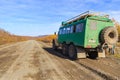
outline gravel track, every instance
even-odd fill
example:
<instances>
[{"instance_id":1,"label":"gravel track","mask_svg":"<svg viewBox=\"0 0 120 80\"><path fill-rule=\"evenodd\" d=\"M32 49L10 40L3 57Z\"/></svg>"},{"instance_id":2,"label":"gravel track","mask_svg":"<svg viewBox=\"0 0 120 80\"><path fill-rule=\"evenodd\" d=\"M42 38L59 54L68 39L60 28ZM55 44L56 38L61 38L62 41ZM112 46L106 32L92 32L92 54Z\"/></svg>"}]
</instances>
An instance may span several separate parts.
<instances>
[{"instance_id":1,"label":"gravel track","mask_svg":"<svg viewBox=\"0 0 120 80\"><path fill-rule=\"evenodd\" d=\"M32 40L28 41L22 42L6 45L4 46L0 46L0 80L120 80L120 75L119 77L120 71L120 60L118 59L113 58L109 57L95 60L87 58L88 59L79 59L75 61L72 61L67 58L69 57L64 56L61 54L61 50L56 51L52 50L50 45L47 44L42 42L39 42Z\"/></svg>"}]
</instances>

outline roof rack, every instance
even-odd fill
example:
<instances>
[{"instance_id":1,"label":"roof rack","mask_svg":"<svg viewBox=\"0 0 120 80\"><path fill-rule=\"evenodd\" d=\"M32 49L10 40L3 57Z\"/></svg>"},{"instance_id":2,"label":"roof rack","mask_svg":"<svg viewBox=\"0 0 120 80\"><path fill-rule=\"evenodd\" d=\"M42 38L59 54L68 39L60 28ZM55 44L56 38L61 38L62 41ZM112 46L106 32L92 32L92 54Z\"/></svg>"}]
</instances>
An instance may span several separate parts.
<instances>
[{"instance_id":1,"label":"roof rack","mask_svg":"<svg viewBox=\"0 0 120 80\"><path fill-rule=\"evenodd\" d=\"M64 21L63 20L62 25L66 25L65 24L73 22L83 18L86 18L88 16L100 16L109 18L109 15L108 14L104 14L99 12L87 11L79 15L67 20L68 21Z\"/></svg>"}]
</instances>

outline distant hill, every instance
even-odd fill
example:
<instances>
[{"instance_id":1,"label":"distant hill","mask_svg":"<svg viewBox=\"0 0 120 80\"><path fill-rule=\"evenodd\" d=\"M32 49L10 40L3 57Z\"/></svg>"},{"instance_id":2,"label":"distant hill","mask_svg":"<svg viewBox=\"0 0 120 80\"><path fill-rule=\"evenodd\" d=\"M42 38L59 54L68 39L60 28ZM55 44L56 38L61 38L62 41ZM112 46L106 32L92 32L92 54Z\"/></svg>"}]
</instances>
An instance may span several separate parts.
<instances>
[{"instance_id":1,"label":"distant hill","mask_svg":"<svg viewBox=\"0 0 120 80\"><path fill-rule=\"evenodd\" d=\"M6 36L10 36L11 34L8 32L0 28L0 37Z\"/></svg>"},{"instance_id":2,"label":"distant hill","mask_svg":"<svg viewBox=\"0 0 120 80\"><path fill-rule=\"evenodd\" d=\"M3 44L13 42L26 41L24 40L35 39L33 37L25 36L19 36L11 34L3 29L0 28L0 44Z\"/></svg>"},{"instance_id":3,"label":"distant hill","mask_svg":"<svg viewBox=\"0 0 120 80\"><path fill-rule=\"evenodd\" d=\"M44 36L40 36L36 39L39 41L41 41L47 43L51 43L53 39L57 38L57 35L42 35Z\"/></svg>"},{"instance_id":4,"label":"distant hill","mask_svg":"<svg viewBox=\"0 0 120 80\"><path fill-rule=\"evenodd\" d=\"M33 39L38 41L49 42L49 43L53 41L51 40L57 37L56 35L41 35L37 37L23 36L14 35L8 32L3 29L0 28L0 45L3 44L7 43L16 42L22 41L31 40L32 39L33 41Z\"/></svg>"},{"instance_id":5,"label":"distant hill","mask_svg":"<svg viewBox=\"0 0 120 80\"><path fill-rule=\"evenodd\" d=\"M39 35L38 38L48 36L50 35Z\"/></svg>"}]
</instances>

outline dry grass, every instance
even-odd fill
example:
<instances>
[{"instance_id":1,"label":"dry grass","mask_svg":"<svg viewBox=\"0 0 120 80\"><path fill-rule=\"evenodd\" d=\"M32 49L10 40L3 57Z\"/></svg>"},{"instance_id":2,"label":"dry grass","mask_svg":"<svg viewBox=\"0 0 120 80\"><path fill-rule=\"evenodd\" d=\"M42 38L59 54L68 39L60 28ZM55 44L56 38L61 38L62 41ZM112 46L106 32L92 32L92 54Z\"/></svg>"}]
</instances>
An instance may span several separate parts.
<instances>
[{"instance_id":1,"label":"dry grass","mask_svg":"<svg viewBox=\"0 0 120 80\"><path fill-rule=\"evenodd\" d=\"M0 46L2 44L14 42L24 41L30 39L30 37L24 36L19 36L13 35L6 31L2 29L0 29Z\"/></svg>"},{"instance_id":2,"label":"dry grass","mask_svg":"<svg viewBox=\"0 0 120 80\"><path fill-rule=\"evenodd\" d=\"M120 54L115 54L114 57L119 58L120 58Z\"/></svg>"},{"instance_id":3,"label":"dry grass","mask_svg":"<svg viewBox=\"0 0 120 80\"><path fill-rule=\"evenodd\" d=\"M23 36L19 36L13 35L6 31L2 29L0 29L0 45L3 44L14 42L24 41L32 39L37 39L35 40L42 41L48 43L52 42L52 39L56 38L58 36L54 35L50 35L36 38L35 37Z\"/></svg>"},{"instance_id":4,"label":"dry grass","mask_svg":"<svg viewBox=\"0 0 120 80\"><path fill-rule=\"evenodd\" d=\"M118 31L118 35L119 35L118 41L120 42L120 23L116 22L115 25Z\"/></svg>"},{"instance_id":5,"label":"dry grass","mask_svg":"<svg viewBox=\"0 0 120 80\"><path fill-rule=\"evenodd\" d=\"M115 25L118 31L119 37L120 35L120 23L116 22L115 21Z\"/></svg>"},{"instance_id":6,"label":"dry grass","mask_svg":"<svg viewBox=\"0 0 120 80\"><path fill-rule=\"evenodd\" d=\"M46 35L48 36L44 36L37 39L39 41L41 41L47 43L51 43L53 39L57 38L57 35Z\"/></svg>"}]
</instances>

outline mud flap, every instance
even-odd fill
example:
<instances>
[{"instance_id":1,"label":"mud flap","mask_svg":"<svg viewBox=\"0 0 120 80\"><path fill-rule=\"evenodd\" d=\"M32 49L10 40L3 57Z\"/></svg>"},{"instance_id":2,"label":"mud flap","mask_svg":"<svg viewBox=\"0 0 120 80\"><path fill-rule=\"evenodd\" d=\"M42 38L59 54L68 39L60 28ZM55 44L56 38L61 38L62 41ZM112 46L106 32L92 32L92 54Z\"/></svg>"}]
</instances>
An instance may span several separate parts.
<instances>
[{"instance_id":1,"label":"mud flap","mask_svg":"<svg viewBox=\"0 0 120 80\"><path fill-rule=\"evenodd\" d=\"M77 58L86 58L86 54L84 50L82 49L77 48Z\"/></svg>"},{"instance_id":2,"label":"mud flap","mask_svg":"<svg viewBox=\"0 0 120 80\"><path fill-rule=\"evenodd\" d=\"M106 57L105 54L105 50L102 51L104 52L98 52L98 57L100 57L105 58Z\"/></svg>"},{"instance_id":3,"label":"mud flap","mask_svg":"<svg viewBox=\"0 0 120 80\"><path fill-rule=\"evenodd\" d=\"M86 53L77 53L77 58L86 58Z\"/></svg>"}]
</instances>

